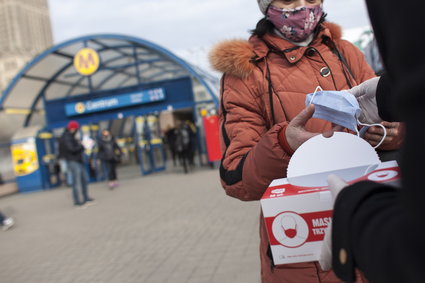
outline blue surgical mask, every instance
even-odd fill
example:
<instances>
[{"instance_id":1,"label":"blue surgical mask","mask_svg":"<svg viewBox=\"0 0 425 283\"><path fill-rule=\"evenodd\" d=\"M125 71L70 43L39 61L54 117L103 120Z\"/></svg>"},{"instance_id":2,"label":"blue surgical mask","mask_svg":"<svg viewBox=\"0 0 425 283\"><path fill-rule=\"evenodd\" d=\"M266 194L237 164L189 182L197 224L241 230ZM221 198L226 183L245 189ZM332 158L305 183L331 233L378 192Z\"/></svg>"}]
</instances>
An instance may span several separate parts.
<instances>
[{"instance_id":1,"label":"blue surgical mask","mask_svg":"<svg viewBox=\"0 0 425 283\"><path fill-rule=\"evenodd\" d=\"M317 118L329 121L337 125L339 125L356 132L358 136L362 136L358 129L358 125L369 126L379 126L383 128L384 132L384 136L380 143L375 148L379 146L384 140L386 136L386 130L384 126L380 124L363 124L359 122L358 118L361 113L360 107L354 95L346 91L324 91L319 87L317 87L314 93L308 94L306 98L306 106L313 104L315 105L315 111L312 118ZM318 91L319 88L322 91ZM362 131L363 134L366 131Z\"/></svg>"}]
</instances>

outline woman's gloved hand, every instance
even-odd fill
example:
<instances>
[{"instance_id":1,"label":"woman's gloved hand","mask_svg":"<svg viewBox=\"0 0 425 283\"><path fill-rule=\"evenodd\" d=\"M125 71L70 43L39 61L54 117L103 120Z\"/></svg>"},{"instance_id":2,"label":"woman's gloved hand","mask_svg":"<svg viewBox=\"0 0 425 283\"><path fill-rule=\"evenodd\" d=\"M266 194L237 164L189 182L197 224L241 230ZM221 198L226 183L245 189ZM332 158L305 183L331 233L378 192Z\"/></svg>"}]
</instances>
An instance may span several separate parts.
<instances>
[{"instance_id":1,"label":"woman's gloved hand","mask_svg":"<svg viewBox=\"0 0 425 283\"><path fill-rule=\"evenodd\" d=\"M377 87L380 77L376 77L371 79L367 80L360 84L348 90L346 90L355 96L359 104L362 111L359 117L359 121L368 124L379 123L383 120L379 116L377 106L376 97L376 93Z\"/></svg>"},{"instance_id":2,"label":"woman's gloved hand","mask_svg":"<svg viewBox=\"0 0 425 283\"><path fill-rule=\"evenodd\" d=\"M325 231L325 236L323 241L319 263L322 269L326 271L332 269L332 223L329 223ZM340 191L348 185L345 181L336 175L332 174L328 176L327 181L329 185L329 189L331 192L334 201L335 201Z\"/></svg>"}]
</instances>

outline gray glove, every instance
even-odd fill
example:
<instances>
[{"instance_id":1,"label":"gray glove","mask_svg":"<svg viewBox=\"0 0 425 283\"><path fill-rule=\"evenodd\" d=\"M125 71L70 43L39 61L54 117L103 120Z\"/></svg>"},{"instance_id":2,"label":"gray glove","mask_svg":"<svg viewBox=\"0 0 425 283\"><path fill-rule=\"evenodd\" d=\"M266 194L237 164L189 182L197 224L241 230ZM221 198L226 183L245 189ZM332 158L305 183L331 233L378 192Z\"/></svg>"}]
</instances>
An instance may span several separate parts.
<instances>
[{"instance_id":1,"label":"gray glove","mask_svg":"<svg viewBox=\"0 0 425 283\"><path fill-rule=\"evenodd\" d=\"M376 98L376 93L377 87L380 77L377 77L367 80L360 84L348 90L346 90L355 96L359 104L362 111L359 117L359 121L366 124L373 124L382 122L382 119L379 117L378 112Z\"/></svg>"}]
</instances>

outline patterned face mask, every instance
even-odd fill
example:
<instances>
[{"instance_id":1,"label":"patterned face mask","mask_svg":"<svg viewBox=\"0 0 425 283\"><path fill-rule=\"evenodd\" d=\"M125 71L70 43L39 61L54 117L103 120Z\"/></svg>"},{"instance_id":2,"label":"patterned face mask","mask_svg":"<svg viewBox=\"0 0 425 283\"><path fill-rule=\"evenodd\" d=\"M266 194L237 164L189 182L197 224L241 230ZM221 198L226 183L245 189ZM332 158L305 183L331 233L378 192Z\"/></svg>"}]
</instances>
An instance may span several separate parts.
<instances>
[{"instance_id":1,"label":"patterned face mask","mask_svg":"<svg viewBox=\"0 0 425 283\"><path fill-rule=\"evenodd\" d=\"M301 42L307 39L309 35L311 35L319 22L321 18L323 13L322 4L318 5L312 6L304 6L298 7L294 9L282 9L271 5L267 12L267 18L271 21L278 31L282 33L285 37L287 39L294 42Z\"/></svg>"}]
</instances>

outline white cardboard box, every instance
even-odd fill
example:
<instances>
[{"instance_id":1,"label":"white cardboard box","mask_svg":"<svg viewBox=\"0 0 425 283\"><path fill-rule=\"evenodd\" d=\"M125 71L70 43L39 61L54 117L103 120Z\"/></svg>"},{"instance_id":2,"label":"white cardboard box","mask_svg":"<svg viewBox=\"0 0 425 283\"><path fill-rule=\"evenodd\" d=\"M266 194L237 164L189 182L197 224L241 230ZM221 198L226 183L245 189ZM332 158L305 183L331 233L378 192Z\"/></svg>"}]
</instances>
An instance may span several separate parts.
<instances>
[{"instance_id":1,"label":"white cardboard box","mask_svg":"<svg viewBox=\"0 0 425 283\"><path fill-rule=\"evenodd\" d=\"M325 187L303 187L289 184L288 178L274 180L266 191L261 200L261 204L272 252L274 262L276 265L283 264L314 261L318 261L320 254L321 246L324 236L324 231L332 218L333 201L329 190ZM367 180L383 183L397 183L400 178L400 174L398 166L395 160L374 165L371 172L371 166L365 166L353 168L352 172L357 175L359 171L370 173L354 180L348 182L351 183ZM333 172L321 172L321 173L305 176L310 180L323 177L328 175ZM350 173L350 169L344 169L345 176Z\"/></svg>"}]
</instances>

